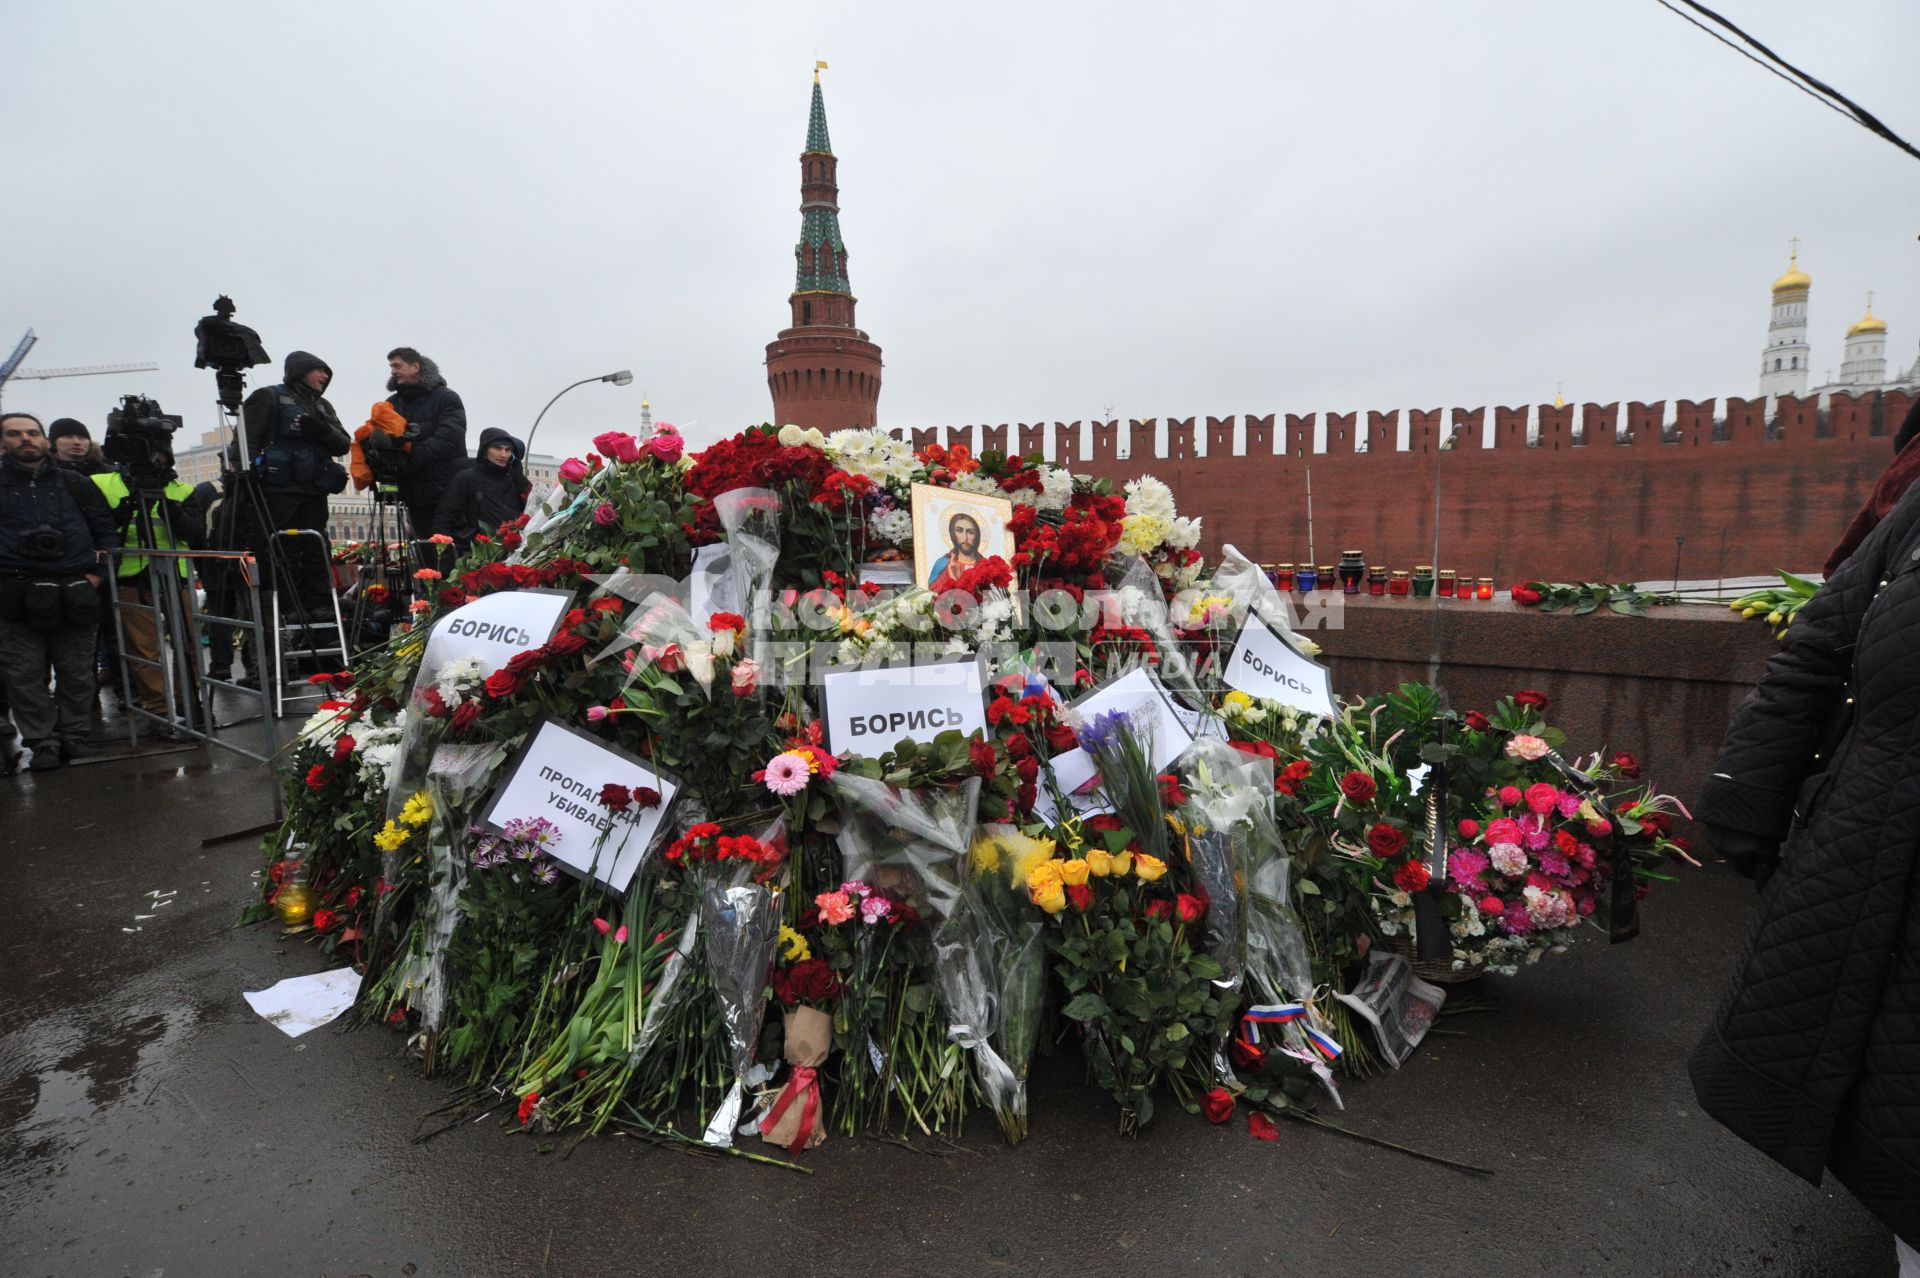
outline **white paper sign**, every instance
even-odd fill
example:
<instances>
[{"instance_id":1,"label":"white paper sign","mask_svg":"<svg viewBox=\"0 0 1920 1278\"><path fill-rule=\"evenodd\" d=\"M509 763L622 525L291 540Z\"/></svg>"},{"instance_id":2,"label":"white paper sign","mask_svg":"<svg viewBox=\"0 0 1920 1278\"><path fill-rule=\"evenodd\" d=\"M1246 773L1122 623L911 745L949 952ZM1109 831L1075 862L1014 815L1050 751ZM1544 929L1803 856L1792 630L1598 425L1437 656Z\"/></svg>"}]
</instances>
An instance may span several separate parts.
<instances>
[{"instance_id":1,"label":"white paper sign","mask_svg":"<svg viewBox=\"0 0 1920 1278\"><path fill-rule=\"evenodd\" d=\"M680 786L676 780L653 769L644 760L554 719L543 720L529 737L487 813L485 824L496 831L515 818L544 818L556 827L560 835L548 852L555 861L584 876L590 874L616 891L625 891L640 866ZM659 805L612 814L601 802L602 787L611 783L633 788L649 787L661 794Z\"/></svg>"},{"instance_id":2,"label":"white paper sign","mask_svg":"<svg viewBox=\"0 0 1920 1278\"><path fill-rule=\"evenodd\" d=\"M472 601L443 616L433 627L421 663L421 679L430 681L445 662L461 658L478 658L483 676L502 668L517 654L547 643L567 611L574 594L564 590L529 589L494 592Z\"/></svg>"},{"instance_id":3,"label":"white paper sign","mask_svg":"<svg viewBox=\"0 0 1920 1278\"><path fill-rule=\"evenodd\" d=\"M1073 709L1083 722L1090 722L1103 713L1131 710L1146 698L1153 698L1157 713L1153 729L1152 765L1156 772L1166 769L1193 743L1194 736L1185 723L1183 712L1142 666L1075 703ZM1055 756L1049 763L1055 783L1078 814L1085 815L1108 810L1097 794L1074 794L1097 775L1091 755L1078 747ZM1038 786L1034 811L1048 821L1057 817L1047 785Z\"/></svg>"},{"instance_id":4,"label":"white paper sign","mask_svg":"<svg viewBox=\"0 0 1920 1278\"><path fill-rule=\"evenodd\" d=\"M897 667L831 669L822 676L823 702L829 751L881 755L905 737L924 744L949 729L968 734L986 729L984 671L977 657L961 658Z\"/></svg>"},{"instance_id":5,"label":"white paper sign","mask_svg":"<svg viewBox=\"0 0 1920 1278\"><path fill-rule=\"evenodd\" d=\"M287 978L263 991L243 991L243 997L259 1015L291 1037L296 1037L333 1021L355 1003L362 975L348 966L305 976Z\"/></svg>"},{"instance_id":6,"label":"white paper sign","mask_svg":"<svg viewBox=\"0 0 1920 1278\"><path fill-rule=\"evenodd\" d=\"M1257 698L1273 701L1318 716L1330 718L1335 714L1329 670L1301 654L1249 608L1222 675L1223 683Z\"/></svg>"}]
</instances>

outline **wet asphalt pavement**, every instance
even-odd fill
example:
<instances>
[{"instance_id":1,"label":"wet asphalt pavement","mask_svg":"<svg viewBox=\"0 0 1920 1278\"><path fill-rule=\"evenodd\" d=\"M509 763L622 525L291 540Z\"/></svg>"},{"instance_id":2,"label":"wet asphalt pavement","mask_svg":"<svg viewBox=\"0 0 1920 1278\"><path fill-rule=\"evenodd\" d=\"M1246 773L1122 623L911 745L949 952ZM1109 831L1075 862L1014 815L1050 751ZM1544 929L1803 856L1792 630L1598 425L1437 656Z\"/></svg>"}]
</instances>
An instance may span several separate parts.
<instances>
[{"instance_id":1,"label":"wet asphalt pavement","mask_svg":"<svg viewBox=\"0 0 1920 1278\"><path fill-rule=\"evenodd\" d=\"M1135 1143L1114 1136L1111 1105L1080 1085L1071 1054L1036 1068L1030 1142L1008 1151L990 1119L975 1119L957 1154L838 1139L804 1157L812 1176L602 1137L563 1157L490 1121L412 1142L444 1086L417 1076L389 1031L323 1029L291 1040L252 1014L240 992L323 967L318 954L265 928L235 928L260 862L254 841L200 842L268 819L270 789L260 766L200 749L0 778L0 961L0 1273L54 1278L748 1273L947 1274L1213 1272L1222 1274L1893 1275L1891 1237L1838 1186L1808 1187L1729 1136L1694 1108L1683 1067L1737 948L1752 889L1720 865L1689 873L1648 900L1643 938L1620 948L1591 944L1481 991L1487 1011L1448 1018L1399 1074L1346 1087L1349 1126L1494 1170L1480 1179L1289 1122L1272 1145L1177 1112L1164 1112Z\"/></svg>"}]
</instances>

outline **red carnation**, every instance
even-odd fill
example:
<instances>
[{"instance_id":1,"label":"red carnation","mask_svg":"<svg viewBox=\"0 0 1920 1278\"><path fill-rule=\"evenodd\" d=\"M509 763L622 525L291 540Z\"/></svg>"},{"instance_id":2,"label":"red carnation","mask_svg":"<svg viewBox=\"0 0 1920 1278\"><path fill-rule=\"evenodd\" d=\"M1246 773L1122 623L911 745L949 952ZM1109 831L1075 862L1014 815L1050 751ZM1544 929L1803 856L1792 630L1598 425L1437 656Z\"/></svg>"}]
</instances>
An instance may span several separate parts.
<instances>
[{"instance_id":1,"label":"red carnation","mask_svg":"<svg viewBox=\"0 0 1920 1278\"><path fill-rule=\"evenodd\" d=\"M1226 1122L1234 1111L1236 1102L1233 1094L1223 1087L1216 1087L1205 1093L1201 1099L1201 1109L1208 1121L1216 1125Z\"/></svg>"},{"instance_id":2,"label":"red carnation","mask_svg":"<svg viewBox=\"0 0 1920 1278\"><path fill-rule=\"evenodd\" d=\"M1066 724L1057 722L1046 725L1045 734L1049 748L1056 752L1064 751L1074 748L1076 741L1073 729Z\"/></svg>"},{"instance_id":3,"label":"red carnation","mask_svg":"<svg viewBox=\"0 0 1920 1278\"><path fill-rule=\"evenodd\" d=\"M1377 787L1373 778L1366 773L1358 771L1349 771L1340 779L1339 788L1348 801L1356 803L1367 802L1375 796Z\"/></svg>"},{"instance_id":4,"label":"red carnation","mask_svg":"<svg viewBox=\"0 0 1920 1278\"><path fill-rule=\"evenodd\" d=\"M1478 909L1483 915L1496 916L1503 914L1505 909L1505 903L1501 898L1495 895L1489 895L1477 901Z\"/></svg>"},{"instance_id":5,"label":"red carnation","mask_svg":"<svg viewBox=\"0 0 1920 1278\"><path fill-rule=\"evenodd\" d=\"M1472 819L1462 819L1458 824L1457 828L1460 838L1467 840L1471 840L1479 835L1480 829L1479 823Z\"/></svg>"},{"instance_id":6,"label":"red carnation","mask_svg":"<svg viewBox=\"0 0 1920 1278\"><path fill-rule=\"evenodd\" d=\"M315 931L323 933L332 929L338 921L338 915L334 910L322 908L313 912L311 922Z\"/></svg>"},{"instance_id":7,"label":"red carnation","mask_svg":"<svg viewBox=\"0 0 1920 1278\"><path fill-rule=\"evenodd\" d=\"M1393 879L1396 886L1409 893L1421 891L1427 887L1430 881L1430 872L1425 863L1417 860L1409 860L1402 863L1394 872Z\"/></svg>"},{"instance_id":8,"label":"red carnation","mask_svg":"<svg viewBox=\"0 0 1920 1278\"><path fill-rule=\"evenodd\" d=\"M1369 829L1366 837L1369 848L1383 860L1399 854L1405 846L1406 840L1404 835L1397 827L1384 823L1377 823Z\"/></svg>"},{"instance_id":9,"label":"red carnation","mask_svg":"<svg viewBox=\"0 0 1920 1278\"><path fill-rule=\"evenodd\" d=\"M608 782L601 787L600 802L612 812L620 812L625 810L631 805L632 793L627 787L618 783Z\"/></svg>"},{"instance_id":10,"label":"red carnation","mask_svg":"<svg viewBox=\"0 0 1920 1278\"><path fill-rule=\"evenodd\" d=\"M969 743L969 757L974 772L981 777L991 776L997 767L997 755L993 746L990 742L980 739L975 739Z\"/></svg>"},{"instance_id":11,"label":"red carnation","mask_svg":"<svg viewBox=\"0 0 1920 1278\"><path fill-rule=\"evenodd\" d=\"M1513 695L1513 702L1518 706L1534 708L1544 715L1550 704L1549 699L1541 692L1531 689L1523 689Z\"/></svg>"},{"instance_id":12,"label":"red carnation","mask_svg":"<svg viewBox=\"0 0 1920 1278\"><path fill-rule=\"evenodd\" d=\"M317 790L323 788L329 781L331 777L331 772L325 764L315 764L309 770L306 776L306 784L311 789Z\"/></svg>"},{"instance_id":13,"label":"red carnation","mask_svg":"<svg viewBox=\"0 0 1920 1278\"><path fill-rule=\"evenodd\" d=\"M1007 740L1006 749L1009 756L1016 760L1028 758L1033 755L1033 748L1028 738L1024 735L1016 734Z\"/></svg>"},{"instance_id":14,"label":"red carnation","mask_svg":"<svg viewBox=\"0 0 1920 1278\"><path fill-rule=\"evenodd\" d=\"M659 807L662 800L660 793L654 787L633 787L630 793L633 804L640 810L647 810Z\"/></svg>"},{"instance_id":15,"label":"red carnation","mask_svg":"<svg viewBox=\"0 0 1920 1278\"><path fill-rule=\"evenodd\" d=\"M1158 774L1157 779L1163 804L1170 808L1185 806L1188 797L1182 788L1176 775L1169 773Z\"/></svg>"}]
</instances>

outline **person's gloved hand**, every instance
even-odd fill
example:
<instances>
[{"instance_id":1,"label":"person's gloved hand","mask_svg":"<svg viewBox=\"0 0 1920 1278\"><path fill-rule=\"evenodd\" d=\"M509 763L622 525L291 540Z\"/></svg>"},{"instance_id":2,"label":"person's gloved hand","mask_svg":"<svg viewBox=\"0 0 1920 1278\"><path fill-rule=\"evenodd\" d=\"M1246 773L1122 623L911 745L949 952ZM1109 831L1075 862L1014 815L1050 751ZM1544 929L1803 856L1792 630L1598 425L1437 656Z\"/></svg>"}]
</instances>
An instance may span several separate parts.
<instances>
[{"instance_id":1,"label":"person's gloved hand","mask_svg":"<svg viewBox=\"0 0 1920 1278\"><path fill-rule=\"evenodd\" d=\"M1777 866L1780 856L1780 846L1777 840L1721 826L1707 826L1707 832L1714 848L1743 876L1755 880L1756 888L1763 887Z\"/></svg>"}]
</instances>

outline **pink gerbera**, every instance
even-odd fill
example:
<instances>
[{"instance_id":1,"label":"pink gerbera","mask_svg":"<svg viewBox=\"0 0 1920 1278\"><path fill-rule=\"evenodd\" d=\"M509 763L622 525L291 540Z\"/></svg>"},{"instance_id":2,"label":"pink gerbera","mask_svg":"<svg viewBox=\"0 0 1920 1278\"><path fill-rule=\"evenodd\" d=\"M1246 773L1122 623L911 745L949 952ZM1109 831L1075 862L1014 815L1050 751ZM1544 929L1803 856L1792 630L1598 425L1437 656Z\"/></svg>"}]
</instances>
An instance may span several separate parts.
<instances>
[{"instance_id":1,"label":"pink gerbera","mask_svg":"<svg viewBox=\"0 0 1920 1278\"><path fill-rule=\"evenodd\" d=\"M765 768L764 783L771 792L782 797L790 797L807 788L811 775L806 759L797 753L788 751L774 757Z\"/></svg>"}]
</instances>

